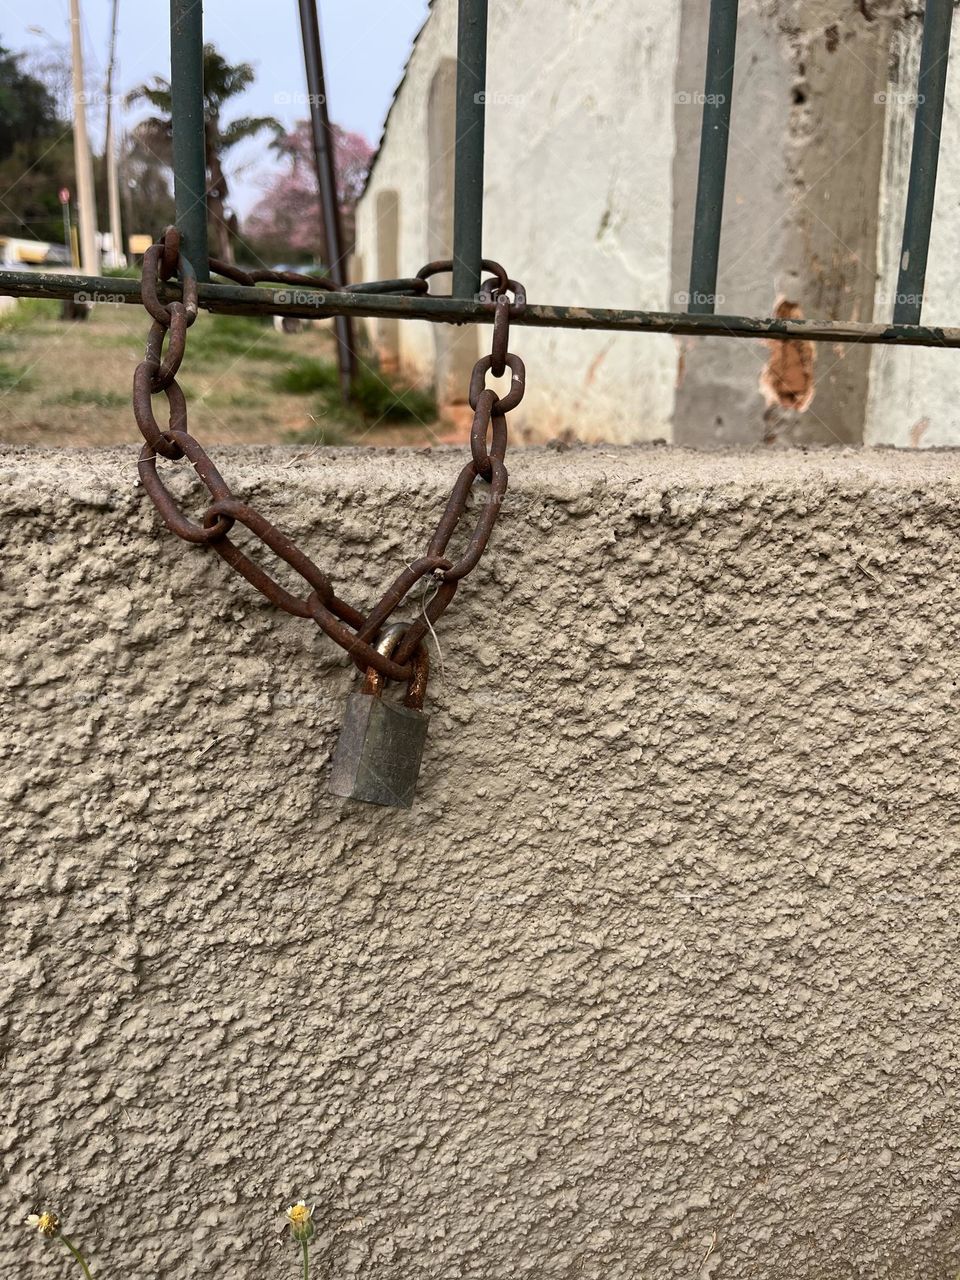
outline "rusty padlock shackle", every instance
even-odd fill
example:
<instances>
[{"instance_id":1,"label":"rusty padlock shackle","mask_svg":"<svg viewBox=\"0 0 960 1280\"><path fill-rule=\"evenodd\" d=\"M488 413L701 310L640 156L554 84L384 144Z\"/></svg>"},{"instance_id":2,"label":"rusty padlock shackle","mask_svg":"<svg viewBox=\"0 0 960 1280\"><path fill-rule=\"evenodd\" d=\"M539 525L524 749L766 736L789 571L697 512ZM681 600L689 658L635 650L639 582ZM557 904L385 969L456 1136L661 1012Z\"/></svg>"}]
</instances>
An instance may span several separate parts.
<instances>
[{"instance_id":1,"label":"rusty padlock shackle","mask_svg":"<svg viewBox=\"0 0 960 1280\"><path fill-rule=\"evenodd\" d=\"M430 659L425 645L422 641L413 655L414 670L402 703L404 707L419 711L423 709L429 675ZM374 644L376 651L389 658L399 645L408 628L406 623L396 622L388 625L380 632ZM366 672L361 692L369 695L378 696L382 694L385 681L383 675L371 666Z\"/></svg>"}]
</instances>

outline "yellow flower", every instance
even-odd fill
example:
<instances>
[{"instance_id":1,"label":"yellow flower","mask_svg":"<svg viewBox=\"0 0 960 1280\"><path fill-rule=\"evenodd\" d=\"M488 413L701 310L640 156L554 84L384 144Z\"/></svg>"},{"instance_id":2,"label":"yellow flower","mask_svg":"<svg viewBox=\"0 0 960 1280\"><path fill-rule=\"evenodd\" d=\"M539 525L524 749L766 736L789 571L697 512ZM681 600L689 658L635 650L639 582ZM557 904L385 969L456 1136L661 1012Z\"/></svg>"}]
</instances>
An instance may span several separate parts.
<instances>
[{"instance_id":1,"label":"yellow flower","mask_svg":"<svg viewBox=\"0 0 960 1280\"><path fill-rule=\"evenodd\" d=\"M53 1238L59 1233L60 1225L58 1217L53 1212L45 1211L40 1214L30 1214L27 1219L27 1224L37 1229L39 1233L48 1238Z\"/></svg>"},{"instance_id":2,"label":"yellow flower","mask_svg":"<svg viewBox=\"0 0 960 1280\"><path fill-rule=\"evenodd\" d=\"M314 1233L315 1229L312 1219L313 1209L302 1200L287 1208L286 1213L294 1237L299 1241L309 1240Z\"/></svg>"}]
</instances>

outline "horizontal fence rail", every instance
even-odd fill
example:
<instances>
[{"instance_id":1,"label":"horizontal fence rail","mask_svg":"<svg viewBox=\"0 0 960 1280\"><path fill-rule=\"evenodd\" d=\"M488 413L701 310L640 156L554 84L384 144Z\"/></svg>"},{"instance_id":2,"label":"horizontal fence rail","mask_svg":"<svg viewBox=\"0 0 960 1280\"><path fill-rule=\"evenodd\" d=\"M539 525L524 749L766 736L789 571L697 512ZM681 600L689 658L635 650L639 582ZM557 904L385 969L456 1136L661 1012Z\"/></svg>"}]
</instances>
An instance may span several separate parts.
<instances>
[{"instance_id":1,"label":"horizontal fence rail","mask_svg":"<svg viewBox=\"0 0 960 1280\"><path fill-rule=\"evenodd\" d=\"M960 347L960 328L928 326L708 315L529 303L510 320L514 326L764 339L802 339L812 341L947 347ZM440 296L381 294L358 290L354 292L312 291L303 286L285 286L278 294L264 288L237 285L205 284L198 286L199 305L210 312L315 319L341 314L377 318L417 319L440 323L494 323L494 310L488 302ZM140 304L140 281L128 278L0 271L0 294L74 300L104 305ZM158 286L158 297L165 302L181 299L181 292L175 281Z\"/></svg>"}]
</instances>

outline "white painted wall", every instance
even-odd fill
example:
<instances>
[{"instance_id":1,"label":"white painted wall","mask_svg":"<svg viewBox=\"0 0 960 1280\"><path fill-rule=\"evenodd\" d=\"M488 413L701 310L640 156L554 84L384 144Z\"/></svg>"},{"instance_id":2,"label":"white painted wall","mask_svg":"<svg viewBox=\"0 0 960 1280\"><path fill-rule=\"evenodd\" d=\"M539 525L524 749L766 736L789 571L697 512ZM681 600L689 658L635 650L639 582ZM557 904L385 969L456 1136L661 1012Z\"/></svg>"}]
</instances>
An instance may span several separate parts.
<instances>
[{"instance_id":1,"label":"white painted wall","mask_svg":"<svg viewBox=\"0 0 960 1280\"><path fill-rule=\"evenodd\" d=\"M380 276L377 248L377 198L381 191L396 190L399 200L399 241L397 257L402 275L412 275L428 260L427 213L428 184L427 117L429 90L433 74L444 57L456 55L456 4L445 0L435 0L429 17L413 49L405 77L394 99L374 172L356 212L356 257L362 261L365 278L375 279ZM406 377L433 383L435 346L431 323L411 321L400 324L400 364ZM378 322L368 322L373 335Z\"/></svg>"},{"instance_id":2,"label":"white painted wall","mask_svg":"<svg viewBox=\"0 0 960 1280\"><path fill-rule=\"evenodd\" d=\"M874 348L864 442L902 447L957 445L960 440L960 352L942 348ZM891 319L897 283L913 131L914 99L920 49L920 25L915 22L896 36L888 96L884 162L880 198L879 257L875 320ZM956 251L960 205L960 165L956 162L960 127L960 74L956 68L960 52L960 21L954 21L941 140L941 151L922 317L924 324L960 325L960 258Z\"/></svg>"},{"instance_id":3,"label":"white painted wall","mask_svg":"<svg viewBox=\"0 0 960 1280\"><path fill-rule=\"evenodd\" d=\"M485 245L539 302L683 310L677 288L686 282L699 121L677 106L677 92L695 90L703 71L690 52L706 41L706 7L652 0L492 0L489 42ZM788 276L808 317L864 319L875 273L874 319L892 317L909 165L921 25L917 12L892 0L866 17L852 8L840 22L828 0L796 8L785 0L744 0L741 21L720 283L726 311L767 315ZM677 340L646 335L523 330L512 343L528 364L528 396L511 418L513 438L544 439L568 433L585 440L637 441L661 437L691 444L760 442L765 418L756 380L769 352L762 344L705 340L681 352ZM817 395L791 428L795 440L927 446L960 443L960 353L919 348L821 348L817 349ZM383 274L377 262L376 208L379 193L394 187L400 195L400 274L414 273L428 258L428 102L433 74L456 50L456 0L435 0L392 109L383 146L358 213L358 250L368 279ZM953 246L960 207L960 165L955 160L960 118L960 21L955 26L923 320L946 325L960 321L960 263ZM439 331L415 321L400 326L400 364L406 376L434 382ZM886 104L878 99L887 39L891 58ZM873 131L883 128L882 166Z\"/></svg>"},{"instance_id":4,"label":"white painted wall","mask_svg":"<svg viewBox=\"0 0 960 1280\"><path fill-rule=\"evenodd\" d=\"M494 0L491 5L488 77L485 253L501 261L537 301L666 309L670 307L674 80L681 8L655 0L640 0L626 9L621 0ZM523 329L511 343L528 365L528 396L510 418L514 436L543 439L569 431L583 439L634 440L669 437L678 352L673 338ZM357 217L358 253L370 278L376 277L376 205L378 192L394 186L400 193L401 265L411 275L427 259L427 102L434 71L456 48L456 0L436 0L394 104L383 145ZM435 340L428 324L401 325L401 364L407 374L432 379Z\"/></svg>"}]
</instances>

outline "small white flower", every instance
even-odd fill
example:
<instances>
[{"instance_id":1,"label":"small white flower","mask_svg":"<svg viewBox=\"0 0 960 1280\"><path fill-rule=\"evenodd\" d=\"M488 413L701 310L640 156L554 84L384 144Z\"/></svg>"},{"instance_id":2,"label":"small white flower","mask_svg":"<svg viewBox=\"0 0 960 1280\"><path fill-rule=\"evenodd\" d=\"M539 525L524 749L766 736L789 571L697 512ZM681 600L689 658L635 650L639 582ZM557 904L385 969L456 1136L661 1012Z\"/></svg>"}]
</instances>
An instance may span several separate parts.
<instances>
[{"instance_id":1,"label":"small white flower","mask_svg":"<svg viewBox=\"0 0 960 1280\"><path fill-rule=\"evenodd\" d=\"M290 1225L292 1233L295 1239L302 1242L310 1239L314 1233L315 1229L312 1218L314 1206L308 1207L305 1201L301 1200L287 1208L286 1215Z\"/></svg>"},{"instance_id":2,"label":"small white flower","mask_svg":"<svg viewBox=\"0 0 960 1280\"><path fill-rule=\"evenodd\" d=\"M50 1211L45 1211L40 1214L30 1214L26 1220L28 1225L34 1228L41 1234L49 1238L53 1238L58 1234L60 1226L58 1217Z\"/></svg>"}]
</instances>

